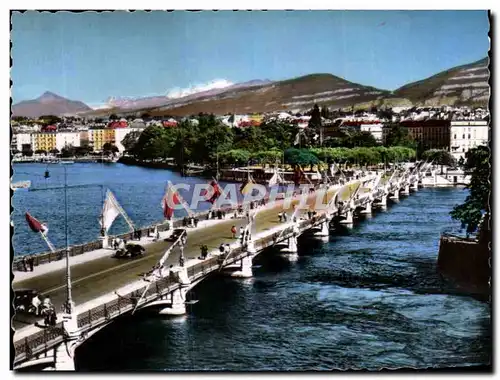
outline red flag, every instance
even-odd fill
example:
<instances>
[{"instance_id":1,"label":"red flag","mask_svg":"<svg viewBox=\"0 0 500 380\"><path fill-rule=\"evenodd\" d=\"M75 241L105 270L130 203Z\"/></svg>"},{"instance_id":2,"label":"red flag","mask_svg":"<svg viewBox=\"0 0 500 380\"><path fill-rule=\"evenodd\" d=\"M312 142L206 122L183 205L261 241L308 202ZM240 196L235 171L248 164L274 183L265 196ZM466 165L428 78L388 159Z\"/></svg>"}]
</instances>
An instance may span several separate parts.
<instances>
[{"instance_id":1,"label":"red flag","mask_svg":"<svg viewBox=\"0 0 500 380\"><path fill-rule=\"evenodd\" d=\"M300 167L297 166L294 171L293 179L296 186L298 186L303 178L303 173Z\"/></svg>"},{"instance_id":2,"label":"red flag","mask_svg":"<svg viewBox=\"0 0 500 380\"><path fill-rule=\"evenodd\" d=\"M44 233L48 230L47 227L40 222L29 214L27 211L25 215L26 219L26 220L30 228L35 232L40 232Z\"/></svg>"},{"instance_id":3,"label":"red flag","mask_svg":"<svg viewBox=\"0 0 500 380\"><path fill-rule=\"evenodd\" d=\"M167 191L165 195L162 200L162 206L165 219L169 220L173 217L174 210L173 206L181 203L180 198L176 191L172 190L171 186L169 186Z\"/></svg>"},{"instance_id":4,"label":"red flag","mask_svg":"<svg viewBox=\"0 0 500 380\"><path fill-rule=\"evenodd\" d=\"M211 198L208 201L213 204L214 203L215 203L218 198L222 193L222 192L217 182L216 181L212 181L211 184L213 190L213 194Z\"/></svg>"},{"instance_id":5,"label":"red flag","mask_svg":"<svg viewBox=\"0 0 500 380\"><path fill-rule=\"evenodd\" d=\"M222 191L219 186L217 182L215 180L211 181L209 185L209 190L211 186L211 192L207 189L202 189L201 193L200 195L206 198L207 201L213 204L218 198L222 193Z\"/></svg>"}]
</instances>

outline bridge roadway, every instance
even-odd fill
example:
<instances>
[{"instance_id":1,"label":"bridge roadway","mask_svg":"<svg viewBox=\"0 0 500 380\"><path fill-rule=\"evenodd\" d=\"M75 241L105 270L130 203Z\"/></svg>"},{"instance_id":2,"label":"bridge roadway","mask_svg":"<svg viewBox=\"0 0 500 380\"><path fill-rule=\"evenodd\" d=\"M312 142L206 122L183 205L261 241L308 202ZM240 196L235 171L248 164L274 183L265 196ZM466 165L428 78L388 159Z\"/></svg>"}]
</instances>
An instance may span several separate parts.
<instances>
[{"instance_id":1,"label":"bridge roadway","mask_svg":"<svg viewBox=\"0 0 500 380\"><path fill-rule=\"evenodd\" d=\"M145 256L134 259L122 259L112 258L113 251L110 250L109 256L71 266L72 284L72 296L76 305L84 303L111 292L139 279L155 265L172 243L161 240L157 242L152 242L145 246ZM230 243L234 241L230 231L232 225L238 227L246 225L246 219L226 219L213 225L192 230L187 229L188 233L187 244L184 249L186 261L197 258L200 254L200 247L203 243L208 246L209 251L217 249L221 243ZM36 289L44 296L49 296L56 309L61 310L66 298L65 269L60 269L55 271L36 276L12 283L14 290L23 289ZM278 213L283 210L283 205L280 201L274 207L261 209L257 215L253 235L272 228L279 224ZM39 318L19 314L14 317L12 324L16 331L28 325L32 326ZM346 200L360 183L356 183L344 187L339 195L341 200ZM164 266L178 265L180 252L175 247ZM334 192L329 192L325 202L329 201ZM293 200L292 205L297 204L299 200ZM292 215L289 207L288 216ZM314 200L317 195L311 195Z\"/></svg>"}]
</instances>

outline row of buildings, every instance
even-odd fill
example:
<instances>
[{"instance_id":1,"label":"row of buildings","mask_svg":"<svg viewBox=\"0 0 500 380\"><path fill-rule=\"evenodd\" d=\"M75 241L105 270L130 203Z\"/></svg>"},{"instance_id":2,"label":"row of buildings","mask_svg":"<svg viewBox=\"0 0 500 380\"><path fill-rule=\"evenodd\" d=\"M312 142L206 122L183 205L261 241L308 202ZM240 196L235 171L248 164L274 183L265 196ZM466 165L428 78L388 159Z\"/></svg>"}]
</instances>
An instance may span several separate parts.
<instances>
[{"instance_id":1,"label":"row of buildings","mask_svg":"<svg viewBox=\"0 0 500 380\"><path fill-rule=\"evenodd\" d=\"M442 149L449 150L453 157L459 161L461 157L465 158L465 153L472 148L483 145L487 145L490 138L489 120L455 120L427 119L425 120L405 120L397 124L408 131L408 136L419 144L422 150L433 149ZM341 120L326 126L324 131L325 137L334 136L340 130L348 131L370 132L378 142L385 144L391 129L391 124L385 123L379 120Z\"/></svg>"},{"instance_id":2,"label":"row of buildings","mask_svg":"<svg viewBox=\"0 0 500 380\"><path fill-rule=\"evenodd\" d=\"M31 151L33 152L40 151L50 152L56 150L60 152L65 147L71 147L89 146L96 153L102 152L104 146L107 142L116 146L121 153L125 150L122 141L128 133L136 131L141 132L145 128L113 128L91 129L80 131L58 131L25 133L13 133L11 141L11 150L23 153Z\"/></svg>"},{"instance_id":3,"label":"row of buildings","mask_svg":"<svg viewBox=\"0 0 500 380\"><path fill-rule=\"evenodd\" d=\"M338 135L339 131L350 131L369 132L379 143L385 143L392 126L396 123L408 131L409 137L416 141L422 149L447 149L458 161L470 148L488 144L490 136L488 111L481 108L473 109L466 107L442 107L436 108L414 107L406 109L392 109L390 117L382 118L374 112L366 112L338 113L330 119L323 118L323 140ZM130 132L140 132L149 126L161 126L168 128L177 126L178 120L171 118L160 120L144 120L136 117L136 119L102 120L97 121L77 120L65 121L55 126L37 126L35 122L28 125L13 125L13 134L11 142L11 149L21 152L32 151L60 151L67 146L89 146L97 153L101 152L105 144L109 143L116 146L120 152L124 152L123 139ZM244 128L252 126L259 126L264 122L275 120L295 125L301 128L307 128L311 116L284 112L277 112L263 115L228 115L217 117L224 124L233 128ZM199 121L195 118L190 119L193 125Z\"/></svg>"}]
</instances>

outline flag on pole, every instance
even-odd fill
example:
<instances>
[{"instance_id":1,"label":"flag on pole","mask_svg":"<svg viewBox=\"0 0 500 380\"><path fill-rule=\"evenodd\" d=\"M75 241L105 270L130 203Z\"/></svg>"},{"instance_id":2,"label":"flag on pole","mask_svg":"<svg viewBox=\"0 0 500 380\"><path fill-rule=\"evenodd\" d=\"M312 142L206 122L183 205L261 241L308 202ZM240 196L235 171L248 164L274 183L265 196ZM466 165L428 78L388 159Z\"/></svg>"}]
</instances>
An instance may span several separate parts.
<instances>
[{"instance_id":1,"label":"flag on pole","mask_svg":"<svg viewBox=\"0 0 500 380\"><path fill-rule=\"evenodd\" d=\"M269 187L272 187L278 184L278 176L277 172L275 172L269 181L268 184Z\"/></svg>"},{"instance_id":2,"label":"flag on pole","mask_svg":"<svg viewBox=\"0 0 500 380\"><path fill-rule=\"evenodd\" d=\"M334 177L336 172L336 168L334 162L330 167L330 173L332 177Z\"/></svg>"},{"instance_id":3,"label":"flag on pole","mask_svg":"<svg viewBox=\"0 0 500 380\"><path fill-rule=\"evenodd\" d=\"M299 185L303 177L303 173L300 167L298 166L297 166L294 171L293 178L294 183L297 187Z\"/></svg>"},{"instance_id":4,"label":"flag on pole","mask_svg":"<svg viewBox=\"0 0 500 380\"><path fill-rule=\"evenodd\" d=\"M300 142L300 138L301 132L298 132L296 136L295 135L295 139L293 145L298 145Z\"/></svg>"},{"instance_id":5,"label":"flag on pole","mask_svg":"<svg viewBox=\"0 0 500 380\"><path fill-rule=\"evenodd\" d=\"M206 200L211 203L214 204L222 193L222 191L218 184L215 180L212 180L210 184L209 183L210 188L211 186L212 192L210 192L206 189L203 189L201 195L207 198Z\"/></svg>"},{"instance_id":6,"label":"flag on pole","mask_svg":"<svg viewBox=\"0 0 500 380\"><path fill-rule=\"evenodd\" d=\"M27 223L33 232L39 232L43 234L47 234L48 230L47 226L43 224L27 212L26 213L25 215Z\"/></svg>"},{"instance_id":7,"label":"flag on pole","mask_svg":"<svg viewBox=\"0 0 500 380\"><path fill-rule=\"evenodd\" d=\"M240 192L244 195L245 195L250 192L251 192L253 183L250 179L249 179L245 181L240 188Z\"/></svg>"},{"instance_id":8,"label":"flag on pole","mask_svg":"<svg viewBox=\"0 0 500 380\"><path fill-rule=\"evenodd\" d=\"M166 220L171 220L174 212L174 209L175 205L181 204L181 200L179 194L173 189L169 182L169 184L167 190L163 198L162 197L161 205L163 209L163 213Z\"/></svg>"},{"instance_id":9,"label":"flag on pole","mask_svg":"<svg viewBox=\"0 0 500 380\"><path fill-rule=\"evenodd\" d=\"M103 207L100 222L101 227L107 232L116 218L121 214L120 209L115 198L113 194L110 190L107 190L106 197Z\"/></svg>"},{"instance_id":10,"label":"flag on pole","mask_svg":"<svg viewBox=\"0 0 500 380\"><path fill-rule=\"evenodd\" d=\"M27 212L26 212L25 216L29 226L33 232L35 232L40 233L41 237L45 241L51 252L55 252L55 248L48 238L47 236L48 228L45 224L43 224Z\"/></svg>"}]
</instances>

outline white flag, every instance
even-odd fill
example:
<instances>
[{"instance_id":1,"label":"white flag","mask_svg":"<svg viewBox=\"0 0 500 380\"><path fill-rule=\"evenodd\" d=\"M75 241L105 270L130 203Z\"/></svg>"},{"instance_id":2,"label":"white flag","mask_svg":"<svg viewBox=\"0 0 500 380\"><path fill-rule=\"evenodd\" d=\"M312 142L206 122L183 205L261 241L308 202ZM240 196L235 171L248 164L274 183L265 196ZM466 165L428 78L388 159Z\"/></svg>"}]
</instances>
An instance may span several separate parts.
<instances>
[{"instance_id":1,"label":"white flag","mask_svg":"<svg viewBox=\"0 0 500 380\"><path fill-rule=\"evenodd\" d=\"M268 183L268 186L271 187L275 186L278 182L278 174L275 172L271 178Z\"/></svg>"},{"instance_id":2,"label":"white flag","mask_svg":"<svg viewBox=\"0 0 500 380\"><path fill-rule=\"evenodd\" d=\"M300 132L298 133L297 134L295 138L294 144L292 145L298 145L300 142L300 137L301 133Z\"/></svg>"},{"instance_id":3,"label":"white flag","mask_svg":"<svg viewBox=\"0 0 500 380\"><path fill-rule=\"evenodd\" d=\"M335 168L335 164L332 164L330 167L330 173L332 177L334 177L336 172Z\"/></svg>"},{"instance_id":4,"label":"white flag","mask_svg":"<svg viewBox=\"0 0 500 380\"><path fill-rule=\"evenodd\" d=\"M101 227L105 229L106 233L108 231L113 222L120 213L120 211L117 206L116 201L112 193L108 189L106 199L103 206L100 223Z\"/></svg>"}]
</instances>

